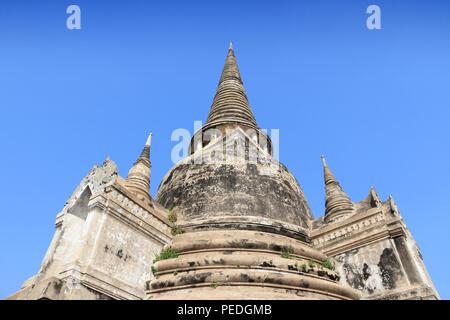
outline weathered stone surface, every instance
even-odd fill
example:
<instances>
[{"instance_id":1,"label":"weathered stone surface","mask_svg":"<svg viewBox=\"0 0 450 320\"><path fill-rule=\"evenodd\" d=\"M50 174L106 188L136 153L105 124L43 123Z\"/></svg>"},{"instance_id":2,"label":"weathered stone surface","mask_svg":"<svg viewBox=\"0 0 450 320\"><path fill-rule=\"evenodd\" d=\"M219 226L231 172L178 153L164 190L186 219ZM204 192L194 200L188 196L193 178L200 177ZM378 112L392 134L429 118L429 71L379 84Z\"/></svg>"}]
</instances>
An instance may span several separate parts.
<instances>
[{"instance_id":1,"label":"weathered stone surface","mask_svg":"<svg viewBox=\"0 0 450 320\"><path fill-rule=\"evenodd\" d=\"M189 289L190 295L187 299L222 299L230 287L240 286L241 299L253 298L254 287L269 288L269 292L277 291L278 295L284 290L283 299L310 299L314 298L331 299L356 299L360 297L356 291L339 284L339 274L323 265L327 257L303 242L292 238L269 233L239 230L217 230L215 231L191 232L175 236L171 245L171 249L177 252L177 257L159 261L153 266L157 277L148 283L148 295L155 299L163 299L173 296L173 291L185 291Z\"/></svg>"},{"instance_id":2,"label":"weathered stone surface","mask_svg":"<svg viewBox=\"0 0 450 320\"><path fill-rule=\"evenodd\" d=\"M254 216L267 218L293 224L308 229L312 219L311 213L303 193L297 181L285 167L272 158L249 139L241 129L237 128L229 135L215 141L204 149L187 158L173 168L166 176L161 183L158 192L157 199L166 209L175 211L182 220L200 219L229 216ZM259 151L257 159L252 160L247 157L245 151L250 146ZM229 157L218 159L217 157L224 154Z\"/></svg>"},{"instance_id":3,"label":"weathered stone surface","mask_svg":"<svg viewBox=\"0 0 450 320\"><path fill-rule=\"evenodd\" d=\"M325 197L325 216L314 220L301 187L289 170L273 158L271 141L258 127L248 101L233 51L231 46L205 128L195 134L191 142L189 156L171 169L160 184L156 202L150 198L150 137L126 179L121 178L114 163L108 159L102 166L96 166L82 181L57 217L55 234L38 273L24 283L23 288L8 298L15 299L188 299L439 299L438 295L424 265L418 247L406 226L392 197L383 203L372 187L367 198L358 203L352 202L324 161Z\"/></svg>"},{"instance_id":4,"label":"weathered stone surface","mask_svg":"<svg viewBox=\"0 0 450 320\"><path fill-rule=\"evenodd\" d=\"M422 261L418 249L391 196L385 203L380 200L373 187L369 193L368 197L359 203L354 203L354 212L342 219L327 223L322 218L314 222L311 234L313 246L333 257L337 262L337 271L342 275L341 279L342 283L360 291L364 299L439 299L438 295Z\"/></svg>"},{"instance_id":5,"label":"weathered stone surface","mask_svg":"<svg viewBox=\"0 0 450 320\"><path fill-rule=\"evenodd\" d=\"M151 269L152 261L164 245L170 242L171 223L167 220L166 212L156 203L150 206L147 199L143 199L127 189L125 181L118 176L116 167L112 161L108 160L100 167L95 167L80 184L68 201L62 212L58 215L55 234L37 275L25 283L22 289L9 299L144 299L145 282L152 278Z\"/></svg>"},{"instance_id":6,"label":"weathered stone surface","mask_svg":"<svg viewBox=\"0 0 450 320\"><path fill-rule=\"evenodd\" d=\"M324 170L325 194L325 213L324 220L327 222L331 222L338 221L345 218L354 213L354 207L349 197L343 190L340 184L334 176L327 164L324 157L322 155L322 159Z\"/></svg>"}]
</instances>

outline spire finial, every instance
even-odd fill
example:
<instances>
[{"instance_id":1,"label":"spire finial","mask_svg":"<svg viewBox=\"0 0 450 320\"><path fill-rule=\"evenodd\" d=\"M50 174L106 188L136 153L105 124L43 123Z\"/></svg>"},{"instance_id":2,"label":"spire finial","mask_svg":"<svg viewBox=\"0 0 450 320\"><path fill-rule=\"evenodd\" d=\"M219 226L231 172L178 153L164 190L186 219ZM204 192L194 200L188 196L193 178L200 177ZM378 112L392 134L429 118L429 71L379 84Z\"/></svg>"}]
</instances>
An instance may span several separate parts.
<instances>
[{"instance_id":1,"label":"spire finial","mask_svg":"<svg viewBox=\"0 0 450 320\"><path fill-rule=\"evenodd\" d=\"M230 48L228 51L225 62L214 99L213 100L205 127L213 127L230 123L257 129L257 124L249 103L247 97L234 52L232 43L230 43Z\"/></svg>"},{"instance_id":2,"label":"spire finial","mask_svg":"<svg viewBox=\"0 0 450 320\"><path fill-rule=\"evenodd\" d=\"M231 41L230 40L229 49L229 50L233 50L233 45Z\"/></svg>"},{"instance_id":3,"label":"spire finial","mask_svg":"<svg viewBox=\"0 0 450 320\"><path fill-rule=\"evenodd\" d=\"M327 167L327 163L325 158L324 155L321 155L321 157L322 163L324 167Z\"/></svg>"},{"instance_id":4,"label":"spire finial","mask_svg":"<svg viewBox=\"0 0 450 320\"><path fill-rule=\"evenodd\" d=\"M324 172L324 176L325 184L336 183L338 183L336 179L328 166L328 165L324 156L322 154L321 158L323 166Z\"/></svg>"},{"instance_id":5,"label":"spire finial","mask_svg":"<svg viewBox=\"0 0 450 320\"><path fill-rule=\"evenodd\" d=\"M152 135L154 134L150 133L148 137L145 145L149 147L151 147L152 139Z\"/></svg>"}]
</instances>

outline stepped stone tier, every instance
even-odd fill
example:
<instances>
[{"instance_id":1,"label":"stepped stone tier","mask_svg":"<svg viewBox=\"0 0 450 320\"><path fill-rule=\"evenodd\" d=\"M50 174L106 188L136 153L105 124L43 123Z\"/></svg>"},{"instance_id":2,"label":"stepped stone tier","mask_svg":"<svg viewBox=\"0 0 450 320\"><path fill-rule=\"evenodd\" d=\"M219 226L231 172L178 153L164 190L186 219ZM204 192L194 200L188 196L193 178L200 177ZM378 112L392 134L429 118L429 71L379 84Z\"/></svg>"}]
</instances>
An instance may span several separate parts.
<instances>
[{"instance_id":1,"label":"stepped stone tier","mask_svg":"<svg viewBox=\"0 0 450 320\"><path fill-rule=\"evenodd\" d=\"M158 261L155 267L158 278L149 283L149 294L156 299L306 299L359 299L358 292L339 283L339 275L334 271L321 266L327 257L304 242L291 237L272 232L266 232L255 230L238 230L232 224L225 229L212 228L202 231L191 231L174 237L171 247L179 253L178 258ZM289 252L284 256L280 255L281 251Z\"/></svg>"},{"instance_id":2,"label":"stepped stone tier","mask_svg":"<svg viewBox=\"0 0 450 320\"><path fill-rule=\"evenodd\" d=\"M364 200L354 203L341 186L323 157L325 195L324 216L314 219L302 188L290 171L272 156L272 141L258 126L246 95L233 47L230 45L221 77L205 126L193 135L188 156L173 167L161 181L155 201L150 195L151 151L151 134L126 179L121 177L114 162L108 159L100 166L95 166L82 181L57 217L55 234L38 273L24 283L21 289L7 298L12 299L318 299L354 300L359 299L439 299L438 295L427 272L418 247L401 216L398 208L392 197L383 202L372 187Z\"/></svg>"}]
</instances>

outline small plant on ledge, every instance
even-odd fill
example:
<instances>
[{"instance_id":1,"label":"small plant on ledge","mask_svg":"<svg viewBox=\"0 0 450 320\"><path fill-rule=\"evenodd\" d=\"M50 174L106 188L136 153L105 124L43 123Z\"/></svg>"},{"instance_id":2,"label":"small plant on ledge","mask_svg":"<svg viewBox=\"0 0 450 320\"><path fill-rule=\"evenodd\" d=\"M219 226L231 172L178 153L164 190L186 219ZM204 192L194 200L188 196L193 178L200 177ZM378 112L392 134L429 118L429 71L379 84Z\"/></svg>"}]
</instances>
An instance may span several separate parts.
<instances>
[{"instance_id":1,"label":"small plant on ledge","mask_svg":"<svg viewBox=\"0 0 450 320\"><path fill-rule=\"evenodd\" d=\"M159 255L157 255L153 261L154 263L158 261L170 259L176 258L180 255L175 250L169 247L170 248L164 249L162 250Z\"/></svg>"},{"instance_id":2,"label":"small plant on ledge","mask_svg":"<svg viewBox=\"0 0 450 320\"><path fill-rule=\"evenodd\" d=\"M285 249L283 249L281 253L281 257L284 258L288 259L292 259L294 258L291 254L292 251Z\"/></svg>"},{"instance_id":3,"label":"small plant on ledge","mask_svg":"<svg viewBox=\"0 0 450 320\"><path fill-rule=\"evenodd\" d=\"M303 263L301 266L301 271L305 273L306 273L308 269L306 263Z\"/></svg>"},{"instance_id":4,"label":"small plant on ledge","mask_svg":"<svg viewBox=\"0 0 450 320\"><path fill-rule=\"evenodd\" d=\"M174 236L181 234L183 234L185 231L181 228L174 225L175 226L172 226L171 230L171 234Z\"/></svg>"},{"instance_id":5,"label":"small plant on ledge","mask_svg":"<svg viewBox=\"0 0 450 320\"><path fill-rule=\"evenodd\" d=\"M168 213L168 219L171 223L175 223L177 221L177 217L176 213L173 212L173 209L170 209Z\"/></svg>"},{"instance_id":6,"label":"small plant on ledge","mask_svg":"<svg viewBox=\"0 0 450 320\"><path fill-rule=\"evenodd\" d=\"M158 275L155 267L152 265L151 267L151 271L155 278L158 279Z\"/></svg>"},{"instance_id":7,"label":"small plant on ledge","mask_svg":"<svg viewBox=\"0 0 450 320\"><path fill-rule=\"evenodd\" d=\"M332 261L328 259L324 261L323 260L322 266L325 268L332 270L334 270L334 265Z\"/></svg>"}]
</instances>

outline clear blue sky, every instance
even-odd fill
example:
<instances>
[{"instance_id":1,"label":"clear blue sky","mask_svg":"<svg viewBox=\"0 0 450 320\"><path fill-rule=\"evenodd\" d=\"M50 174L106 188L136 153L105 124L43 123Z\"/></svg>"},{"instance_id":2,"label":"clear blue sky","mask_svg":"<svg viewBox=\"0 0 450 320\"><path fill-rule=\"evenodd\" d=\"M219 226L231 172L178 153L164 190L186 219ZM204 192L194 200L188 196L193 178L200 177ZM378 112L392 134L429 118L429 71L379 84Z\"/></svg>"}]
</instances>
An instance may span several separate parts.
<instances>
[{"instance_id":1,"label":"clear blue sky","mask_svg":"<svg viewBox=\"0 0 450 320\"><path fill-rule=\"evenodd\" d=\"M53 235L55 217L79 182L95 163L101 163L109 154L124 176L140 151L150 130L154 133L152 152L152 195L170 166L171 132L177 128L192 128L194 120L206 120L230 40L232 40L253 111L261 128L280 128L280 158L300 181L316 217L323 213L324 197L320 155L325 154L332 169L354 201L362 200L373 185L384 200L392 194L421 249L428 269L442 297L450 298L449 266L450 222L450 171L447 165L450 159L450 2L446 1L222 1L56 1L1 1L0 8L0 174L2 181L0 188L0 297L4 297L18 289L23 281L36 272ZM369 31L366 27L366 7L374 2L382 9L382 31ZM82 30L66 30L66 7L74 2L82 9Z\"/></svg>"}]
</instances>

